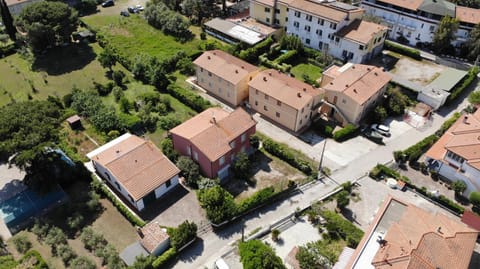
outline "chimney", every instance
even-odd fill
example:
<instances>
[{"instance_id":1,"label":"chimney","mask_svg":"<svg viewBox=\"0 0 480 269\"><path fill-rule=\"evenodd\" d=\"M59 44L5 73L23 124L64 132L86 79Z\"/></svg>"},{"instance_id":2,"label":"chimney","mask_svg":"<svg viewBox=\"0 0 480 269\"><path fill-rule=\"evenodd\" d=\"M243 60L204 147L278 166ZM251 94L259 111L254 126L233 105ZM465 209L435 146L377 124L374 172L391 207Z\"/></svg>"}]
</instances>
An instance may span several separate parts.
<instances>
[{"instance_id":1,"label":"chimney","mask_svg":"<svg viewBox=\"0 0 480 269\"><path fill-rule=\"evenodd\" d=\"M300 92L298 92L297 95L300 99L302 97Z\"/></svg>"},{"instance_id":2,"label":"chimney","mask_svg":"<svg viewBox=\"0 0 480 269\"><path fill-rule=\"evenodd\" d=\"M305 88L303 88L303 90L305 93L307 89Z\"/></svg>"},{"instance_id":3,"label":"chimney","mask_svg":"<svg viewBox=\"0 0 480 269\"><path fill-rule=\"evenodd\" d=\"M469 124L468 121L468 117L466 114L463 119L463 123L468 124Z\"/></svg>"},{"instance_id":4,"label":"chimney","mask_svg":"<svg viewBox=\"0 0 480 269\"><path fill-rule=\"evenodd\" d=\"M244 69L244 66L242 64L241 69Z\"/></svg>"},{"instance_id":5,"label":"chimney","mask_svg":"<svg viewBox=\"0 0 480 269\"><path fill-rule=\"evenodd\" d=\"M266 83L267 79L264 75L263 79Z\"/></svg>"},{"instance_id":6,"label":"chimney","mask_svg":"<svg viewBox=\"0 0 480 269\"><path fill-rule=\"evenodd\" d=\"M235 71L236 75L237 74L239 73L237 68Z\"/></svg>"},{"instance_id":7,"label":"chimney","mask_svg":"<svg viewBox=\"0 0 480 269\"><path fill-rule=\"evenodd\" d=\"M216 55L216 53L217 52L213 51L213 55Z\"/></svg>"},{"instance_id":8,"label":"chimney","mask_svg":"<svg viewBox=\"0 0 480 269\"><path fill-rule=\"evenodd\" d=\"M116 153L119 154L120 152L120 150L116 150Z\"/></svg>"},{"instance_id":9,"label":"chimney","mask_svg":"<svg viewBox=\"0 0 480 269\"><path fill-rule=\"evenodd\" d=\"M344 86L348 88L350 86L347 84Z\"/></svg>"},{"instance_id":10,"label":"chimney","mask_svg":"<svg viewBox=\"0 0 480 269\"><path fill-rule=\"evenodd\" d=\"M367 71L371 71L371 68L369 67L367 67Z\"/></svg>"},{"instance_id":11,"label":"chimney","mask_svg":"<svg viewBox=\"0 0 480 269\"><path fill-rule=\"evenodd\" d=\"M270 75L268 76L272 76L272 73L271 72L267 73Z\"/></svg>"},{"instance_id":12,"label":"chimney","mask_svg":"<svg viewBox=\"0 0 480 269\"><path fill-rule=\"evenodd\" d=\"M358 93L356 89L353 89L354 94L355 93Z\"/></svg>"},{"instance_id":13,"label":"chimney","mask_svg":"<svg viewBox=\"0 0 480 269\"><path fill-rule=\"evenodd\" d=\"M207 58L209 60L212 58L208 55Z\"/></svg>"},{"instance_id":14,"label":"chimney","mask_svg":"<svg viewBox=\"0 0 480 269\"><path fill-rule=\"evenodd\" d=\"M441 234L443 234L442 230L441 232L441 227L438 227L437 232Z\"/></svg>"},{"instance_id":15,"label":"chimney","mask_svg":"<svg viewBox=\"0 0 480 269\"><path fill-rule=\"evenodd\" d=\"M375 74L373 75L378 76L378 73L376 72L373 73Z\"/></svg>"}]
</instances>

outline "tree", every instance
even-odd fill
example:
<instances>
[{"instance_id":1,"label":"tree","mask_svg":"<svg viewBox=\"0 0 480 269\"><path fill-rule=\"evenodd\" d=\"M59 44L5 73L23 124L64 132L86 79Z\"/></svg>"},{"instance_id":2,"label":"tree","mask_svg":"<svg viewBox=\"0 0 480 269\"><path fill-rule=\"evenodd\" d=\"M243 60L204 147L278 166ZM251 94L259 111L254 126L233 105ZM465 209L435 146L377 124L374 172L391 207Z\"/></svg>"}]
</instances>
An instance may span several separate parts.
<instances>
[{"instance_id":1,"label":"tree","mask_svg":"<svg viewBox=\"0 0 480 269\"><path fill-rule=\"evenodd\" d=\"M388 99L387 100L387 106L388 112L392 115L403 115L405 109L409 104L409 98L401 92L400 88L396 87L392 87L387 90Z\"/></svg>"},{"instance_id":2,"label":"tree","mask_svg":"<svg viewBox=\"0 0 480 269\"><path fill-rule=\"evenodd\" d=\"M11 40L16 40L16 35L17 31L15 27L14 26L14 21L11 14L9 9L6 4L5 0L0 0L0 16L3 20L3 24L5 25L6 31Z\"/></svg>"},{"instance_id":3,"label":"tree","mask_svg":"<svg viewBox=\"0 0 480 269\"><path fill-rule=\"evenodd\" d=\"M214 186L214 187L206 189L199 190L197 194L201 205L206 211L208 219L212 222L218 224L228 220L236 214L237 209L232 195L221 187L219 186Z\"/></svg>"},{"instance_id":4,"label":"tree","mask_svg":"<svg viewBox=\"0 0 480 269\"><path fill-rule=\"evenodd\" d=\"M17 19L16 24L23 31L27 33L27 38L28 42L34 51L40 51L50 47L65 43L70 41L71 34L76 30L78 23L78 16L77 12L66 4L61 2L40 1L27 6L23 9Z\"/></svg>"},{"instance_id":5,"label":"tree","mask_svg":"<svg viewBox=\"0 0 480 269\"><path fill-rule=\"evenodd\" d=\"M256 269L260 268L265 269L284 269L286 268L282 262L281 258L276 255L274 250L259 240L255 239L250 241L242 242L239 245L240 259L243 265L243 269Z\"/></svg>"},{"instance_id":6,"label":"tree","mask_svg":"<svg viewBox=\"0 0 480 269\"><path fill-rule=\"evenodd\" d=\"M170 138L165 138L165 139L161 141L160 146L162 151L172 162L176 163L179 155L177 151L174 149L173 144L173 140Z\"/></svg>"},{"instance_id":7,"label":"tree","mask_svg":"<svg viewBox=\"0 0 480 269\"><path fill-rule=\"evenodd\" d=\"M181 174L185 179L188 185L195 188L197 187L197 182L200 178L200 172L199 165L193 161L193 160L188 157L185 156L181 156L176 163L177 167L181 170Z\"/></svg>"},{"instance_id":8,"label":"tree","mask_svg":"<svg viewBox=\"0 0 480 269\"><path fill-rule=\"evenodd\" d=\"M474 191L476 192L471 192L469 198L470 202L476 207L480 207L480 192L478 192Z\"/></svg>"},{"instance_id":9,"label":"tree","mask_svg":"<svg viewBox=\"0 0 480 269\"><path fill-rule=\"evenodd\" d=\"M374 109L374 118L375 122L381 122L385 121L385 120L388 116L388 114L386 110L383 106L379 105Z\"/></svg>"},{"instance_id":10,"label":"tree","mask_svg":"<svg viewBox=\"0 0 480 269\"><path fill-rule=\"evenodd\" d=\"M471 104L475 105L479 105L480 103L480 91L474 91L473 93L472 91L468 97L468 100Z\"/></svg>"},{"instance_id":11,"label":"tree","mask_svg":"<svg viewBox=\"0 0 480 269\"><path fill-rule=\"evenodd\" d=\"M96 263L89 258L84 256L79 256L71 261L70 266L69 268L76 269L95 269L96 267Z\"/></svg>"},{"instance_id":12,"label":"tree","mask_svg":"<svg viewBox=\"0 0 480 269\"><path fill-rule=\"evenodd\" d=\"M197 226L194 222L190 222L187 220L182 223L176 228L170 228L167 230L169 237L170 235L170 240L171 246L178 250L196 237L197 230Z\"/></svg>"},{"instance_id":13,"label":"tree","mask_svg":"<svg viewBox=\"0 0 480 269\"><path fill-rule=\"evenodd\" d=\"M300 264L300 268L305 269L328 269L332 267L329 258L334 259L337 254L331 252L330 247L324 246L330 243L324 239L320 241L307 243L305 246L301 246L296 254L296 258Z\"/></svg>"},{"instance_id":14,"label":"tree","mask_svg":"<svg viewBox=\"0 0 480 269\"><path fill-rule=\"evenodd\" d=\"M14 245L16 250L21 253L24 253L28 251L32 246L31 242L25 234L18 234L12 238L12 241Z\"/></svg>"},{"instance_id":15,"label":"tree","mask_svg":"<svg viewBox=\"0 0 480 269\"><path fill-rule=\"evenodd\" d=\"M469 51L468 56L471 60L477 60L480 54L480 24L476 24L474 28L470 31L469 38L467 42L467 46L468 50Z\"/></svg>"},{"instance_id":16,"label":"tree","mask_svg":"<svg viewBox=\"0 0 480 269\"><path fill-rule=\"evenodd\" d=\"M438 27L434 34L433 39L433 46L437 53L447 53L451 46L451 42L455 39L455 34L459 26L458 20L449 16L444 16L440 22Z\"/></svg>"},{"instance_id":17,"label":"tree","mask_svg":"<svg viewBox=\"0 0 480 269\"><path fill-rule=\"evenodd\" d=\"M338 193L336 199L337 197L337 207L342 210L347 206L348 206L349 202L349 195L348 191L344 190L343 190Z\"/></svg>"},{"instance_id":18,"label":"tree","mask_svg":"<svg viewBox=\"0 0 480 269\"><path fill-rule=\"evenodd\" d=\"M236 158L232 166L232 170L236 178L241 179L242 177L244 178L249 176L250 168L250 162L246 153L242 152L241 152L236 155Z\"/></svg>"},{"instance_id":19,"label":"tree","mask_svg":"<svg viewBox=\"0 0 480 269\"><path fill-rule=\"evenodd\" d=\"M280 239L279 237L281 232L279 232L281 231L277 229L273 229L271 232L271 236L273 241L276 242Z\"/></svg>"},{"instance_id":20,"label":"tree","mask_svg":"<svg viewBox=\"0 0 480 269\"><path fill-rule=\"evenodd\" d=\"M456 180L458 181L453 182L452 187L455 193L455 194L459 195L463 194L463 193L467 188L467 186L465 182L461 180Z\"/></svg>"},{"instance_id":21,"label":"tree","mask_svg":"<svg viewBox=\"0 0 480 269\"><path fill-rule=\"evenodd\" d=\"M107 46L98 56L98 58L97 58L100 63L104 68L108 68L111 73L113 71L112 68L116 63L117 61L117 57L113 50L109 47Z\"/></svg>"}]
</instances>

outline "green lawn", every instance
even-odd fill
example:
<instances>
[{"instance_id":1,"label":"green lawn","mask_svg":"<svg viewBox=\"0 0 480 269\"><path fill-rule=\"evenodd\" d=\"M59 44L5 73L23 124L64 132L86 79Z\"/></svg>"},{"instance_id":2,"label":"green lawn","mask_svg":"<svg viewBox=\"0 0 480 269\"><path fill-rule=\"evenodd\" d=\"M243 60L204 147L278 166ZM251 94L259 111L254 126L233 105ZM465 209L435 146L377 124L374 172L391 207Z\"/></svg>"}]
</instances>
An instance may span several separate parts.
<instances>
[{"instance_id":1,"label":"green lawn","mask_svg":"<svg viewBox=\"0 0 480 269\"><path fill-rule=\"evenodd\" d=\"M307 75L310 79L315 80L319 79L321 77L322 73L323 70L319 67L311 64L307 64L304 63L297 65L291 69L291 73L298 79L304 81L303 76L303 75Z\"/></svg>"},{"instance_id":2,"label":"green lawn","mask_svg":"<svg viewBox=\"0 0 480 269\"><path fill-rule=\"evenodd\" d=\"M127 18L123 18L117 14L113 15L108 15L100 13L85 17L82 20L100 34L104 35L109 44L118 50L120 54L124 56L128 59L133 60L135 56L141 53L145 53L152 56L156 56L162 59L172 56L179 51L183 50L189 54L193 54L199 51L199 46L205 41L200 40L198 36L191 41L184 43L177 42L174 37L164 34L159 30L152 27L140 16L134 15Z\"/></svg>"},{"instance_id":3,"label":"green lawn","mask_svg":"<svg viewBox=\"0 0 480 269\"><path fill-rule=\"evenodd\" d=\"M93 82L106 83L108 79L105 76L105 70L95 59L101 48L96 44L89 45L73 45L66 47L58 48L38 57L33 63L16 54L0 59L0 107L14 100L18 101L27 100L29 97L33 99L44 99L50 95L61 97L70 92L73 86L75 86L80 89L85 89L93 87ZM124 70L122 66L117 68Z\"/></svg>"}]
</instances>

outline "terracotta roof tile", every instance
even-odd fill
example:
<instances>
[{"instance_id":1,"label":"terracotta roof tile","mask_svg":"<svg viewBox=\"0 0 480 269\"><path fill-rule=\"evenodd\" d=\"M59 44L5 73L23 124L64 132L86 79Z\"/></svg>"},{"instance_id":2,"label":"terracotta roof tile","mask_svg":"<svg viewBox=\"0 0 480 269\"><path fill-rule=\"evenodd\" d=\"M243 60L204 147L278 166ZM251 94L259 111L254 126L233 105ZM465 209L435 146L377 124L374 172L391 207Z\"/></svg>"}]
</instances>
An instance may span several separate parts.
<instances>
[{"instance_id":1,"label":"terracotta roof tile","mask_svg":"<svg viewBox=\"0 0 480 269\"><path fill-rule=\"evenodd\" d=\"M236 84L247 76L252 72L253 72L259 69L255 66L250 64L238 58L220 50L214 50L210 51L206 51L196 59L193 63L198 66L203 68L208 71L234 84Z\"/></svg>"},{"instance_id":2,"label":"terracotta roof tile","mask_svg":"<svg viewBox=\"0 0 480 269\"><path fill-rule=\"evenodd\" d=\"M358 64L354 64L348 63L342 67L332 66L331 70L329 69L323 73L333 78L333 81L321 87L328 91L342 92L353 100L359 104L363 104L370 98L378 93L392 78L380 68L373 66Z\"/></svg>"},{"instance_id":3,"label":"terracotta roof tile","mask_svg":"<svg viewBox=\"0 0 480 269\"><path fill-rule=\"evenodd\" d=\"M478 231L480 231L480 216L479 216L471 211L467 210L466 210L462 216L462 217L461 221L466 224L470 227Z\"/></svg>"},{"instance_id":4,"label":"terracotta roof tile","mask_svg":"<svg viewBox=\"0 0 480 269\"><path fill-rule=\"evenodd\" d=\"M337 34L339 36L365 45L369 43L375 35L376 35L380 32L385 31L389 28L388 27L378 24L357 19L351 23L340 30Z\"/></svg>"},{"instance_id":5,"label":"terracotta roof tile","mask_svg":"<svg viewBox=\"0 0 480 269\"><path fill-rule=\"evenodd\" d=\"M464 22L474 24L479 24L480 22L480 9L470 8L456 5L456 17L460 22Z\"/></svg>"},{"instance_id":6,"label":"terracotta roof tile","mask_svg":"<svg viewBox=\"0 0 480 269\"><path fill-rule=\"evenodd\" d=\"M336 7L332 4L328 3L320 3L312 1L304 0L293 0L289 5L291 8L301 10L310 14L324 18L335 22L339 22L343 21L347 17L349 13L353 13L364 12L364 10L358 7L350 6L352 10L346 10Z\"/></svg>"},{"instance_id":7,"label":"terracotta roof tile","mask_svg":"<svg viewBox=\"0 0 480 269\"><path fill-rule=\"evenodd\" d=\"M230 142L252 127L256 125L256 121L246 112L242 108L238 108L231 113L217 107L210 108L171 130L170 133L178 135L189 140L204 154L213 162L231 150ZM212 119L214 115L215 120Z\"/></svg>"},{"instance_id":8,"label":"terracotta roof tile","mask_svg":"<svg viewBox=\"0 0 480 269\"><path fill-rule=\"evenodd\" d=\"M308 84L273 69L269 69L261 72L249 82L249 86L256 90L274 98L296 109L300 109L304 107L318 95L323 95L324 91L321 89L316 88Z\"/></svg>"},{"instance_id":9,"label":"terracotta roof tile","mask_svg":"<svg viewBox=\"0 0 480 269\"><path fill-rule=\"evenodd\" d=\"M381 2L394 5L400 7L415 11L420 7L424 0L381 0Z\"/></svg>"},{"instance_id":10,"label":"terracotta roof tile","mask_svg":"<svg viewBox=\"0 0 480 269\"><path fill-rule=\"evenodd\" d=\"M167 158L163 154L152 142L144 140L136 136L131 136L126 139L106 149L91 157L91 159L97 162L108 169L133 198L136 201L142 198L149 193L160 186L168 180L178 174L181 171Z\"/></svg>"},{"instance_id":11,"label":"terracotta roof tile","mask_svg":"<svg viewBox=\"0 0 480 269\"><path fill-rule=\"evenodd\" d=\"M169 239L169 236L166 230L166 229L160 227L160 225L156 222L150 222L140 229L143 235L143 236L140 241L140 242L145 249L151 254L160 244Z\"/></svg>"}]
</instances>

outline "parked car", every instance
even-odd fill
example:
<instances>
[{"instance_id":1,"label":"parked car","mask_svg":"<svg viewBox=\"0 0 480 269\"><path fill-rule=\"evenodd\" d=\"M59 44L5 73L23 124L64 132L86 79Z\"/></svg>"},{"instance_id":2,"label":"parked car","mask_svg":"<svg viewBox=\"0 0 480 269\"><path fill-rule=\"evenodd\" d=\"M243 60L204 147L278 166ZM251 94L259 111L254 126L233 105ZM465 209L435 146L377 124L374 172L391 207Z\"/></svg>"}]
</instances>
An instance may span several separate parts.
<instances>
[{"instance_id":1,"label":"parked car","mask_svg":"<svg viewBox=\"0 0 480 269\"><path fill-rule=\"evenodd\" d=\"M371 127L371 129L379 133L384 136L389 137L391 136L390 129L389 127L384 125L378 124L372 124Z\"/></svg>"},{"instance_id":2,"label":"parked car","mask_svg":"<svg viewBox=\"0 0 480 269\"><path fill-rule=\"evenodd\" d=\"M365 128L361 130L364 136L374 142L378 144L383 144L383 136L379 133L373 129L366 127Z\"/></svg>"},{"instance_id":3,"label":"parked car","mask_svg":"<svg viewBox=\"0 0 480 269\"><path fill-rule=\"evenodd\" d=\"M129 13L138 13L139 12L136 7L131 6L127 8L127 9Z\"/></svg>"},{"instance_id":4,"label":"parked car","mask_svg":"<svg viewBox=\"0 0 480 269\"><path fill-rule=\"evenodd\" d=\"M124 10L120 12L120 15L125 17L129 17L131 15L126 11Z\"/></svg>"},{"instance_id":5,"label":"parked car","mask_svg":"<svg viewBox=\"0 0 480 269\"><path fill-rule=\"evenodd\" d=\"M136 5L135 8L139 11L144 11L144 7L141 5Z\"/></svg>"},{"instance_id":6,"label":"parked car","mask_svg":"<svg viewBox=\"0 0 480 269\"><path fill-rule=\"evenodd\" d=\"M107 0L105 1L100 5L105 8L105 7L109 7L114 6L114 1L112 0Z\"/></svg>"}]
</instances>

